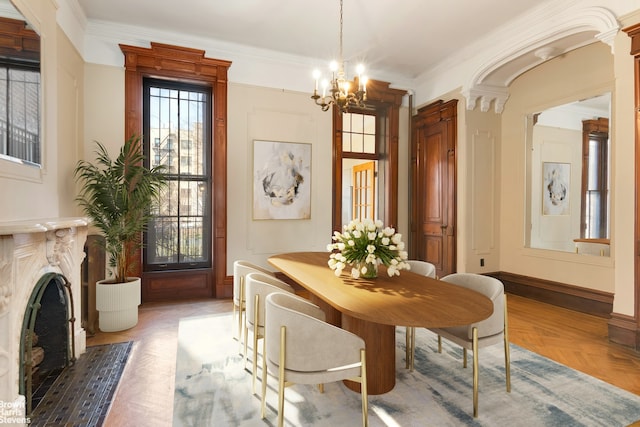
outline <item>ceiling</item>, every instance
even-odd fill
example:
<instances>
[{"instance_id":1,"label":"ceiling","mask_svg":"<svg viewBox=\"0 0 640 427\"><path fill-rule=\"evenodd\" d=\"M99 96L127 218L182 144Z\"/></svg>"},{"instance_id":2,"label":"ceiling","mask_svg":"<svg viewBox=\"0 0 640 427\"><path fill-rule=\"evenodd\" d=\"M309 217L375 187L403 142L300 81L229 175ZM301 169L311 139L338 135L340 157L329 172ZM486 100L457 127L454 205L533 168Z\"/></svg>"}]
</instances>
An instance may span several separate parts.
<instances>
[{"instance_id":1,"label":"ceiling","mask_svg":"<svg viewBox=\"0 0 640 427\"><path fill-rule=\"evenodd\" d=\"M344 57L349 75L357 63L363 62L373 77L375 72L387 75L396 75L408 80L414 79L472 43L489 36L506 23L543 3L539 0L458 0L450 1L418 0L344 0ZM333 59L338 59L339 0L182 0L77 0L90 22L103 21L214 39L314 59L322 65Z\"/></svg>"}]
</instances>

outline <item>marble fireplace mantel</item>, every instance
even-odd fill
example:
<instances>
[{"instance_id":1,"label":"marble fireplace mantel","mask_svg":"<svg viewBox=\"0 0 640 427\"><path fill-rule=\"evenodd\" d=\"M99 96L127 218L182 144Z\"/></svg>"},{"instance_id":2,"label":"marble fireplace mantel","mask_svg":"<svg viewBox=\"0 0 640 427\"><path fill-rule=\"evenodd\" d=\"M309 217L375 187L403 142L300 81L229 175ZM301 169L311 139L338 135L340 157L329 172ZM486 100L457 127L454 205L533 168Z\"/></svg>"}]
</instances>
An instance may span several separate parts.
<instances>
[{"instance_id":1,"label":"marble fireplace mantel","mask_svg":"<svg viewBox=\"0 0 640 427\"><path fill-rule=\"evenodd\" d=\"M84 246L87 235L89 222L86 218L74 217L7 222L0 222L0 403L24 409L24 396L19 395L19 369L20 357L19 353L22 323L28 301L38 281L43 275L53 272L63 275L70 284L74 300L73 315L75 321L71 339L75 340L75 358L86 350L86 334L81 325L81 267L84 257Z\"/></svg>"}]
</instances>

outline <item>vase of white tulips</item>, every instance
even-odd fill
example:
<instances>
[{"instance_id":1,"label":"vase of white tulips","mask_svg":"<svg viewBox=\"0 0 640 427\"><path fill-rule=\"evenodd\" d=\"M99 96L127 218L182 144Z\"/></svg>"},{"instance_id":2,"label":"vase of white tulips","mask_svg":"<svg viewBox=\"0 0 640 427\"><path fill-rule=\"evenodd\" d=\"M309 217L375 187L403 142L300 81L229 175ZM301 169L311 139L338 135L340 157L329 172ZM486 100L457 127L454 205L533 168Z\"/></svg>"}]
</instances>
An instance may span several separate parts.
<instances>
[{"instance_id":1,"label":"vase of white tulips","mask_svg":"<svg viewBox=\"0 0 640 427\"><path fill-rule=\"evenodd\" d=\"M381 220L354 220L344 227L342 233L335 231L332 238L333 242L328 245L327 249L332 252L328 262L330 268L334 270L338 277L348 265L351 269L351 276L356 279L360 277L370 279L377 277L378 267L381 263L387 267L387 272L390 277L400 274L400 270L410 268L406 261L408 257L401 234L396 232L394 228L384 226Z\"/></svg>"}]
</instances>

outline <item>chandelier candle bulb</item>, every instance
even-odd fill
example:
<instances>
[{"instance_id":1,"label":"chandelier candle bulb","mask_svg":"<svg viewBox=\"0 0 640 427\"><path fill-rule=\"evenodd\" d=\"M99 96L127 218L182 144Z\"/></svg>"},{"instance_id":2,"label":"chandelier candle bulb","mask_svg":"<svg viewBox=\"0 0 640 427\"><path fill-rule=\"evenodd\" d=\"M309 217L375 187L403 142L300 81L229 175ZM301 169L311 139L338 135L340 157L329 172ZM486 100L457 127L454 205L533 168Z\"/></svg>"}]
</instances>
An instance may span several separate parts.
<instances>
[{"instance_id":1,"label":"chandelier candle bulb","mask_svg":"<svg viewBox=\"0 0 640 427\"><path fill-rule=\"evenodd\" d=\"M364 66L363 64L359 64L356 69L356 70L358 77L358 90L362 90L362 74L364 71Z\"/></svg>"},{"instance_id":2,"label":"chandelier candle bulb","mask_svg":"<svg viewBox=\"0 0 640 427\"><path fill-rule=\"evenodd\" d=\"M339 113L344 113L353 108L365 108L367 78L362 76L364 69L364 64L359 64L356 69L358 83L353 85L347 79L345 71L345 63L343 53L343 0L340 0L339 41L339 50L340 56L339 61L334 60L330 63L331 77L331 81L326 84L330 85L329 94L327 95L326 87L323 87L323 92L322 96L318 95L318 90L317 88L319 75L314 74L315 82L315 88L312 97L316 105L321 107L322 111L328 111L332 105L337 107Z\"/></svg>"}]
</instances>

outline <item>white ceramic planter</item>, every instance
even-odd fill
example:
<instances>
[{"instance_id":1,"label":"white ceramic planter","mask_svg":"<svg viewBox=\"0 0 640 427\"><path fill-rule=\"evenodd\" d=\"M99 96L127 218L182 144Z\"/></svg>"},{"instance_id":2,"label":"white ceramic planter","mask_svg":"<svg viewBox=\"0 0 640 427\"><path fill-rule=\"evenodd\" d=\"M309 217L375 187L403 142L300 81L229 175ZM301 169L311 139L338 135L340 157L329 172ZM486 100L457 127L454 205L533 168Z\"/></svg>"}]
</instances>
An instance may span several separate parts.
<instances>
[{"instance_id":1,"label":"white ceramic planter","mask_svg":"<svg viewBox=\"0 0 640 427\"><path fill-rule=\"evenodd\" d=\"M140 278L129 278L131 281L125 283L109 284L105 284L103 280L96 283L96 308L99 313L99 329L104 332L112 332L125 330L131 328L137 324L138 320L138 307L141 302L141 282Z\"/></svg>"}]
</instances>

